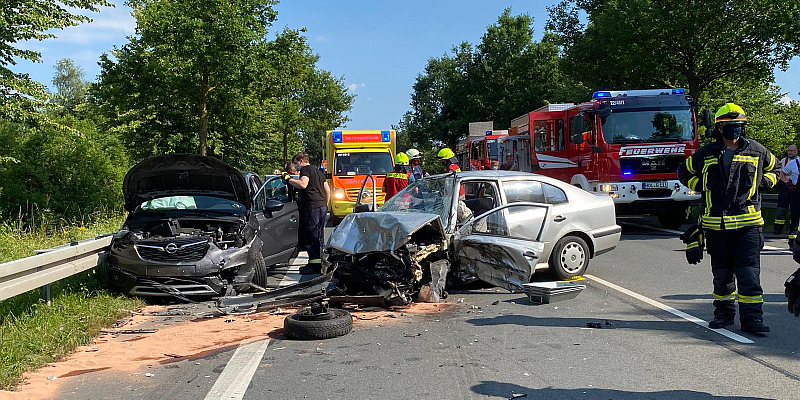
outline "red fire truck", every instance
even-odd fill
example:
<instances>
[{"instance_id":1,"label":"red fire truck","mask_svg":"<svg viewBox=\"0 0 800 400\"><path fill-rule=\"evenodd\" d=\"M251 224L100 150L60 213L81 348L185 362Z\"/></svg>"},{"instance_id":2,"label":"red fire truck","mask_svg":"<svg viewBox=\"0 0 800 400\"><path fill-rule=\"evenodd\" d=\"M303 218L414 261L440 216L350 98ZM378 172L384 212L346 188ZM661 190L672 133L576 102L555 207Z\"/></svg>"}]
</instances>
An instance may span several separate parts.
<instances>
[{"instance_id":1,"label":"red fire truck","mask_svg":"<svg viewBox=\"0 0 800 400\"><path fill-rule=\"evenodd\" d=\"M499 139L508 136L508 130L493 130L485 132L485 136L473 139L469 138L458 143L455 152L459 161L459 166L464 170L477 170L492 169L497 166L503 161L500 157Z\"/></svg>"},{"instance_id":2,"label":"red fire truck","mask_svg":"<svg viewBox=\"0 0 800 400\"><path fill-rule=\"evenodd\" d=\"M657 215L662 227L676 229L686 221L687 206L700 199L700 195L682 185L677 178L677 166L698 149L697 119L693 102L683 89L667 89L618 91L598 91L593 94L592 100L578 105L549 105L512 120L512 132L528 132L532 156L529 166L532 172L556 178L592 192L607 193L615 200L618 215L645 214Z\"/></svg>"}]
</instances>

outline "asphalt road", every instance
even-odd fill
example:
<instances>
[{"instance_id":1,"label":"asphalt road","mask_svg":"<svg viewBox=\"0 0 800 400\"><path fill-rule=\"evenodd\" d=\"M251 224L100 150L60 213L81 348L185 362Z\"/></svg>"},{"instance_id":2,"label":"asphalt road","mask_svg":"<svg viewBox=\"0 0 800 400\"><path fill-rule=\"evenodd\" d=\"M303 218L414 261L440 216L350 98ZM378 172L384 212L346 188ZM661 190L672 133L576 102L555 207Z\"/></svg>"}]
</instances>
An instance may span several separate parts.
<instances>
[{"instance_id":1,"label":"asphalt road","mask_svg":"<svg viewBox=\"0 0 800 400\"><path fill-rule=\"evenodd\" d=\"M153 368L154 378L133 384L106 371L87 375L58 396L64 399L266 399L336 399L437 398L444 399L511 398L516 394L539 399L800 399L800 321L786 312L782 281L797 267L787 250L765 250L762 254L762 282L765 292L765 321L773 331L764 337L741 333L739 323L722 332L712 331L692 321L712 319L710 262L707 257L699 266L686 264L678 234L648 227L657 225L652 219L633 219L623 222L623 238L616 250L592 260L588 272L587 289L574 299L546 305L532 305L525 296L489 288L451 291L448 302L453 304L445 314L406 315L387 325L359 328L348 335L330 340L306 342L269 338L248 347L211 354L200 361L183 361ZM221 382L236 382L244 396L220 390ZM766 245L786 249L785 240L768 240ZM602 328L588 328L586 323L600 323Z\"/></svg>"}]
</instances>

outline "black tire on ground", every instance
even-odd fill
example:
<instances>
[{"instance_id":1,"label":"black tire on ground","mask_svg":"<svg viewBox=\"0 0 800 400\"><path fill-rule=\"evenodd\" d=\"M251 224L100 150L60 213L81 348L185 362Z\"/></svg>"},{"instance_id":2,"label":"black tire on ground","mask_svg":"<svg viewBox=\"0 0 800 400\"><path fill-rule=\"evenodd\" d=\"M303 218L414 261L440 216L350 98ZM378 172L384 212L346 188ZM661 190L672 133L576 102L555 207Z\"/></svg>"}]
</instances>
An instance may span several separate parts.
<instances>
[{"instance_id":1,"label":"black tire on ground","mask_svg":"<svg viewBox=\"0 0 800 400\"><path fill-rule=\"evenodd\" d=\"M584 240L577 236L568 235L560 239L555 245L550 256L549 264L551 273L557 278L562 279L566 279L583 275L588 267L590 256L590 251L588 246Z\"/></svg>"},{"instance_id":2,"label":"black tire on ground","mask_svg":"<svg viewBox=\"0 0 800 400\"><path fill-rule=\"evenodd\" d=\"M669 208L662 213L658 214L658 220L662 228L669 229L679 229L687 220L686 215L687 211L686 208L680 207L676 208Z\"/></svg>"},{"instance_id":3,"label":"black tire on ground","mask_svg":"<svg viewBox=\"0 0 800 400\"><path fill-rule=\"evenodd\" d=\"M266 287L267 283L267 277L268 273L266 264L263 256L259 254L256 259L254 269L253 283L257 285L262 287Z\"/></svg>"},{"instance_id":4,"label":"black tire on ground","mask_svg":"<svg viewBox=\"0 0 800 400\"><path fill-rule=\"evenodd\" d=\"M305 340L312 340L333 338L345 335L352 331L353 324L351 315L348 311L339 309L332 309L328 312L331 314L329 319L315 320L303 320L299 318L298 312L287 316L284 321L284 331L287 336L294 339Z\"/></svg>"}]
</instances>

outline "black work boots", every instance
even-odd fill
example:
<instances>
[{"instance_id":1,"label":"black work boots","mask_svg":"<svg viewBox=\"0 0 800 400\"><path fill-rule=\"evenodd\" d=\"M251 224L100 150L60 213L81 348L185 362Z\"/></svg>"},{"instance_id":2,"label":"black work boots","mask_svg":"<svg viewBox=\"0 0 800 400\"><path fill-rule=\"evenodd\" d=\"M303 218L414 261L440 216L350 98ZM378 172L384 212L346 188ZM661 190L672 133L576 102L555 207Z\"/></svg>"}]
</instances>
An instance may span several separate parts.
<instances>
[{"instance_id":1,"label":"black work boots","mask_svg":"<svg viewBox=\"0 0 800 400\"><path fill-rule=\"evenodd\" d=\"M754 333L765 333L770 332L770 328L763 323L763 318L757 317L747 321L741 321L741 330L745 332Z\"/></svg>"},{"instance_id":2,"label":"black work boots","mask_svg":"<svg viewBox=\"0 0 800 400\"><path fill-rule=\"evenodd\" d=\"M708 327L712 329L720 329L730 325L734 325L734 317L726 318L720 317L716 317L711 321L709 322Z\"/></svg>"}]
</instances>

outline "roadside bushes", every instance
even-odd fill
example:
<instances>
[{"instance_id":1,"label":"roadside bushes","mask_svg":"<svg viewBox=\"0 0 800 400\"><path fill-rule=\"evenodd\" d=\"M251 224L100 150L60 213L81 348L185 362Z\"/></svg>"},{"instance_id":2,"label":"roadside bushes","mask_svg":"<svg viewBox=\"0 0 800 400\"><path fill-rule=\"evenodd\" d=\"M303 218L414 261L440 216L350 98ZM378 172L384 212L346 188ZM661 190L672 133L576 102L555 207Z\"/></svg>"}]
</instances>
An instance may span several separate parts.
<instances>
[{"instance_id":1,"label":"roadside bushes","mask_svg":"<svg viewBox=\"0 0 800 400\"><path fill-rule=\"evenodd\" d=\"M127 164L122 147L114 138L104 137L90 120L79 120L73 117L64 117L50 124L35 128L24 127L7 123L0 123L0 157L8 158L0 166L0 219L21 219L27 226L44 215L46 220L71 222L86 219L88 215L103 211L119 211L122 202L121 183L127 168Z\"/></svg>"}]
</instances>

